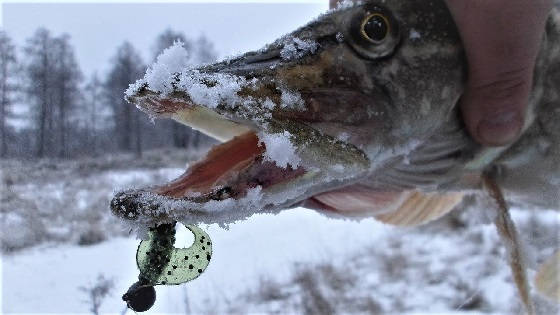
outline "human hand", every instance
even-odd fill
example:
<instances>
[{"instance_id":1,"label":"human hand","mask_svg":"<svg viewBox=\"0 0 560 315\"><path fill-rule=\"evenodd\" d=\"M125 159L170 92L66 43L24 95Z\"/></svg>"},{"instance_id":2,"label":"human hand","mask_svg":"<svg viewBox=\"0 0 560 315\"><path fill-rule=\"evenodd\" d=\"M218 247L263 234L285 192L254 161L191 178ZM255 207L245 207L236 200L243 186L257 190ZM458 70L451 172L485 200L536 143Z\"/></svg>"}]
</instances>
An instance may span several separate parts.
<instances>
[{"instance_id":1,"label":"human hand","mask_svg":"<svg viewBox=\"0 0 560 315\"><path fill-rule=\"evenodd\" d=\"M528 102L533 80L533 72L545 26L546 20L551 9L553 0L445 0L457 25L464 44L469 65L467 86L460 103L464 121L471 135L481 144L489 146L499 146L508 144L518 137L524 122Z\"/></svg>"},{"instance_id":2,"label":"human hand","mask_svg":"<svg viewBox=\"0 0 560 315\"><path fill-rule=\"evenodd\" d=\"M464 121L471 135L481 144L489 146L500 146L510 143L518 137L524 122L528 100L532 85L534 68L547 17L552 7L553 0L445 0L455 20L464 44L469 65L468 82L460 103ZM331 8L335 7L341 0L329 0Z\"/></svg>"}]
</instances>

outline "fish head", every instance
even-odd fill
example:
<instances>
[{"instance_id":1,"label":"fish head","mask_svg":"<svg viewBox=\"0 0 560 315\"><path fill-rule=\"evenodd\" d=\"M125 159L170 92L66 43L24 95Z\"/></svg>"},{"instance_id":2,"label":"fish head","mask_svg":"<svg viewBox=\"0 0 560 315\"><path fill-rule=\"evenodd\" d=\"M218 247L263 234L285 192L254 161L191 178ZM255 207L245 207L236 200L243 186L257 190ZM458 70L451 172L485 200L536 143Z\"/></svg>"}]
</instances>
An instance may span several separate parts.
<instances>
[{"instance_id":1,"label":"fish head","mask_svg":"<svg viewBox=\"0 0 560 315\"><path fill-rule=\"evenodd\" d=\"M225 223L248 217L255 212L276 211L294 206L316 195L350 185L370 176L390 161L405 154L433 135L452 116L464 82L464 55L457 30L443 1L389 1L375 0L343 5L322 15L310 23L258 50L212 64L189 69L181 60L187 60L179 43L167 50L147 72L145 77L131 86L127 93L127 99L152 116L172 118L225 142L212 149L203 160L191 165L183 175L169 184L142 190L131 190L118 193L111 205L115 214L133 220L145 217L189 222Z\"/></svg>"}]
</instances>

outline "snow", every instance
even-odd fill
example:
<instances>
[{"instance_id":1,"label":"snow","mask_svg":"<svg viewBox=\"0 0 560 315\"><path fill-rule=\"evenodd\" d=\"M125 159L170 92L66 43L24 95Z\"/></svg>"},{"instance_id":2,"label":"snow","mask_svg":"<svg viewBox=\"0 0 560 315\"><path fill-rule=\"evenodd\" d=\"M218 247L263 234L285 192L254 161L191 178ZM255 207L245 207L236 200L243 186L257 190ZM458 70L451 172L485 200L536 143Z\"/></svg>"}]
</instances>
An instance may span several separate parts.
<instances>
[{"instance_id":1,"label":"snow","mask_svg":"<svg viewBox=\"0 0 560 315\"><path fill-rule=\"evenodd\" d=\"M332 10L342 10L350 8L364 4L363 3L363 1L359 0L343 0L339 2L338 2L337 6Z\"/></svg>"},{"instance_id":2,"label":"snow","mask_svg":"<svg viewBox=\"0 0 560 315\"><path fill-rule=\"evenodd\" d=\"M268 313L276 311L299 314L302 310L298 304L271 303L244 300L243 296L247 291L258 292L261 279L270 279L278 290L290 291L295 302L299 294L290 280L295 271L295 263L313 269L314 264L330 264L337 270L346 270L341 279L356 279L352 286L334 294L348 295L350 303L363 296L371 297L387 312L424 312L462 313L459 306L468 304L470 299L482 297L481 312L511 313L517 308L517 299L506 262L504 250L492 225L475 225L466 229L450 230L436 226L422 229L401 229L389 227L370 219L360 222L332 220L306 209L296 208L277 215L257 215L246 221L231 225L227 231L213 225L203 227L212 238L214 254L207 270L198 278L184 285L167 287L157 286L157 302L151 311L159 313L185 313L185 296L193 313L230 312L229 306L241 307L241 313ZM18 254L2 257L3 274L2 313L86 313L89 307L85 294L77 288L93 282L100 274L115 281L115 288L101 306L101 313L120 312L125 308L120 297L138 277L134 256L139 241L129 238L116 238L102 244L86 247L65 245L57 247L43 246L23 251ZM176 245L186 247L193 242L185 228L180 228ZM322 291L328 292L329 287L322 287ZM525 217L516 215L517 221ZM543 220L551 216L547 212Z\"/></svg>"},{"instance_id":3,"label":"snow","mask_svg":"<svg viewBox=\"0 0 560 315\"><path fill-rule=\"evenodd\" d=\"M213 73L203 72L189 67L190 61L188 53L181 42L176 42L159 56L154 64L148 68L145 77L130 85L125 93L126 97L133 97L142 87L146 86L152 91L165 96L177 91L186 93L193 103L215 110L220 105L228 107L232 107L241 105L251 111L255 110L256 100L249 96L245 97L239 96L239 92L245 88L256 88L257 79L248 80L244 77L226 73ZM281 52L282 59L291 60L300 58L308 54L315 53L320 45L316 42L311 40L304 40L293 37L287 37L282 39L284 46ZM304 109L304 102L299 93L281 88L281 108ZM269 112L274 108L275 104L269 99L265 99L260 106Z\"/></svg>"},{"instance_id":4,"label":"snow","mask_svg":"<svg viewBox=\"0 0 560 315\"><path fill-rule=\"evenodd\" d=\"M274 274L280 277L289 275L291 263L297 261L316 262L327 256L327 252L340 255L347 253L345 246L335 246L343 242L346 228L341 228L343 222L325 219L312 212L302 209L296 209L289 214L276 217L262 215L256 216L251 224L236 224L226 231L214 225L204 228L212 238L214 252L211 263L203 275L186 285L174 287L157 287L157 301L152 311L170 313L184 312L183 295L187 289L193 308L204 307L204 298L219 298L222 294L230 298L255 284L258 279L255 274ZM125 307L120 297L137 278L135 255L139 240L118 238L99 245L88 247L63 246L56 248L38 248L26 251L16 256L6 256L2 259L4 267L4 282L3 299L2 312L29 312L59 313L64 312L79 313L87 311L88 304L83 302L85 296L77 288L95 280L99 274L115 280L116 285L112 296L102 305L101 312L119 312ZM372 234L358 233L349 238L355 244L365 244ZM187 233L184 228L178 238L184 239L185 248L192 241L183 234ZM308 230L308 225L320 225L313 233ZM369 226L362 226L362 232L369 231Z\"/></svg>"},{"instance_id":5,"label":"snow","mask_svg":"<svg viewBox=\"0 0 560 315\"><path fill-rule=\"evenodd\" d=\"M242 88L254 84L254 81L248 81L241 77L223 73L209 74L204 73L194 70L195 71L181 73L177 85L179 90L186 92L194 103L211 108L216 108L219 104L231 105L240 103L242 100L237 94Z\"/></svg>"},{"instance_id":6,"label":"snow","mask_svg":"<svg viewBox=\"0 0 560 315\"><path fill-rule=\"evenodd\" d=\"M302 95L298 92L285 89L281 89L281 107L284 108L296 110L304 110L305 108L305 103L301 96Z\"/></svg>"},{"instance_id":7,"label":"snow","mask_svg":"<svg viewBox=\"0 0 560 315\"><path fill-rule=\"evenodd\" d=\"M152 91L166 96L176 91L186 93L193 103L215 110L220 105L228 107L241 106L246 108L248 112L254 112L258 101L249 96L243 97L238 94L243 88L256 89L257 79L248 80L244 77L226 73L210 73L197 70L189 67L190 62L188 53L181 42L177 42L159 56L154 64L147 69L145 77L130 85L125 93L126 97L133 97L141 88L146 86ZM291 60L300 58L308 54L315 53L319 46L317 42L310 40L304 40L293 37L286 37L281 40L285 46L281 52L282 59ZM281 96L281 108L300 109L304 109L304 102L300 94L280 88ZM264 116L268 115L275 105L270 99L265 99L259 104L265 111Z\"/></svg>"},{"instance_id":8,"label":"snow","mask_svg":"<svg viewBox=\"0 0 560 315\"><path fill-rule=\"evenodd\" d=\"M409 38L413 40L417 39L421 39L422 37L420 33L414 29L411 29L410 33Z\"/></svg>"},{"instance_id":9,"label":"snow","mask_svg":"<svg viewBox=\"0 0 560 315\"><path fill-rule=\"evenodd\" d=\"M276 105L273 101L268 98L266 98L262 105L263 107L264 108L270 111L272 111Z\"/></svg>"},{"instance_id":10,"label":"snow","mask_svg":"<svg viewBox=\"0 0 560 315\"><path fill-rule=\"evenodd\" d=\"M262 144L264 143L266 150L264 154L265 160L273 162L279 167L286 168L290 165L294 169L300 165L301 160L296 152L296 148L290 139L291 135L287 130L280 134L275 134L259 133L259 138Z\"/></svg>"},{"instance_id":11,"label":"snow","mask_svg":"<svg viewBox=\"0 0 560 315\"><path fill-rule=\"evenodd\" d=\"M299 59L306 55L315 53L318 49L319 45L316 41L307 39L302 39L295 37L288 36L288 37L284 39L284 46L280 53L281 58L285 60L292 60Z\"/></svg>"},{"instance_id":12,"label":"snow","mask_svg":"<svg viewBox=\"0 0 560 315\"><path fill-rule=\"evenodd\" d=\"M309 210L297 208L283 211L276 215L257 214L244 221L230 224L227 231L214 224L201 226L212 237L214 254L208 269L197 279L185 285L169 287L157 287L158 299L153 311L160 313L185 313L185 299L186 295L191 313L302 313L310 296L299 279L303 270L312 276L319 290L337 313L346 313L366 298L387 313L419 312L462 313L470 308L476 312L511 313L519 310L520 306L507 264L507 253L492 225L474 221L476 216L470 211L459 217L464 227L453 227L450 223L436 222L426 227L402 229L389 227L371 219L360 221L334 220ZM141 186L164 182L182 173L180 168L153 169L154 161L170 166L171 154L145 155L146 162L131 159L117 160L61 164L55 171L45 162L33 162L24 170L17 161L14 166L3 164L2 170L15 179L8 195L35 201L42 207L30 208L31 213L44 215L47 235L65 235L68 229L78 233L87 227L88 217L83 218L84 213L101 217L99 224L109 240L95 245L78 246L74 239L50 238L9 254L4 254L0 262L2 290L0 304L0 313L87 313L90 307L85 293L78 288L95 283L99 275L115 280L115 288L101 306L101 313L120 313L124 308L121 296L138 277L134 256L139 241L117 220L104 220L104 216L111 216L107 206L114 189L135 184ZM514 210L513 216L537 266L560 246L558 232L560 217L556 211L538 211ZM210 206L216 209L236 209L244 204L262 203L263 193L257 188L250 191L246 199L238 203L214 201ZM192 241L192 236L182 228L177 238L177 246L187 247ZM4 215L5 220L17 224L9 229L16 231L19 225L37 228L26 221ZM22 203L6 203L9 214L21 213L26 205ZM265 287L281 293L278 299L268 300L263 297ZM541 309L541 314L553 314L556 309ZM369 310L355 313L375 313ZM270 284L264 287L263 278ZM122 229L126 233L112 233ZM336 282L328 282L334 275ZM250 292L255 298L247 299ZM483 207L476 211L487 212ZM115 163L122 166L110 168ZM298 196L298 191L288 192ZM320 273L328 266L326 274Z\"/></svg>"},{"instance_id":13,"label":"snow","mask_svg":"<svg viewBox=\"0 0 560 315\"><path fill-rule=\"evenodd\" d=\"M92 282L101 274L112 278L118 276L116 290L122 290L125 286L121 279L135 279L136 271L130 266L130 262L134 262L137 243L134 239L119 238L93 247L83 247L63 246L56 248L38 248L24 252L16 256L3 256L3 301L2 312L11 313L30 313L39 311L43 313L70 313L87 312L89 306L82 301L86 298L78 288ZM123 308L115 294L113 303L107 305L114 312L118 312Z\"/></svg>"},{"instance_id":14,"label":"snow","mask_svg":"<svg viewBox=\"0 0 560 315\"><path fill-rule=\"evenodd\" d=\"M166 95L174 91L181 91L188 94L193 103L213 109L217 108L220 105L226 105L233 106L244 102L244 100L236 94L244 87L254 86L255 80L249 81L242 77L229 74L219 73L210 74L201 72L197 70L187 70L168 77L170 67L161 65L148 69L145 78L139 80L130 86L126 93L127 96L134 96L139 88L146 84L152 91Z\"/></svg>"},{"instance_id":15,"label":"snow","mask_svg":"<svg viewBox=\"0 0 560 315\"><path fill-rule=\"evenodd\" d=\"M128 98L134 96L140 88L146 85L151 90L162 95L168 95L175 91L179 91L187 93L192 101L199 105L214 109L222 104L232 106L248 101L238 96L238 92L245 87L254 86L255 80L247 80L240 76L222 73L205 73L188 66L193 63L189 60L189 55L182 42L175 42L173 46L169 47L160 54L154 64L148 68L144 77L136 82L130 85L125 94Z\"/></svg>"},{"instance_id":16,"label":"snow","mask_svg":"<svg viewBox=\"0 0 560 315\"><path fill-rule=\"evenodd\" d=\"M183 46L185 45L180 41L176 41L172 46L166 49L158 56L156 61L147 71L144 79L151 89L161 92L163 94L170 94L173 90L173 86L172 86L174 75L180 73L187 68L190 63L188 51Z\"/></svg>"},{"instance_id":17,"label":"snow","mask_svg":"<svg viewBox=\"0 0 560 315\"><path fill-rule=\"evenodd\" d=\"M341 43L344 42L344 35L340 32L339 32L336 34L336 38L337 42Z\"/></svg>"},{"instance_id":18,"label":"snow","mask_svg":"<svg viewBox=\"0 0 560 315\"><path fill-rule=\"evenodd\" d=\"M343 142L347 142L350 138L350 134L346 132L342 132L337 135L337 139Z\"/></svg>"},{"instance_id":19,"label":"snow","mask_svg":"<svg viewBox=\"0 0 560 315\"><path fill-rule=\"evenodd\" d=\"M0 214L0 242L3 249L17 249L35 245L55 242L60 243L76 243L91 231L109 237L127 234L120 225L120 220L112 215L108 208L109 203L115 191L134 186L138 188L165 182L177 177L184 171L185 160L196 158L178 150L170 152L145 152L144 159L138 159L133 156L127 155L69 161L56 161L56 165L47 160L29 162L23 161L0 161L3 176L13 179L9 186L0 183L0 194L3 198ZM153 169L148 165L170 165L171 167ZM199 157L203 153L193 155Z\"/></svg>"},{"instance_id":20,"label":"snow","mask_svg":"<svg viewBox=\"0 0 560 315\"><path fill-rule=\"evenodd\" d=\"M128 97L133 97L141 88L147 84L144 79L140 79L135 82L130 84L128 88L125 91L125 99Z\"/></svg>"}]
</instances>

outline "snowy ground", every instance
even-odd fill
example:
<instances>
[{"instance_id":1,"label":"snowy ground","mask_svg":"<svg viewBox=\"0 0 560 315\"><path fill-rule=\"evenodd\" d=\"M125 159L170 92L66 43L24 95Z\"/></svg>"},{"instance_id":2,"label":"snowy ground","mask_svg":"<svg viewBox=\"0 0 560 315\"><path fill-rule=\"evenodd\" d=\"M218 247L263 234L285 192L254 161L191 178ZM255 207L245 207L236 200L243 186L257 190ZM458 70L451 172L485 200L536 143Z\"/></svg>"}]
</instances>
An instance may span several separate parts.
<instances>
[{"instance_id":1,"label":"snowy ground","mask_svg":"<svg viewBox=\"0 0 560 315\"><path fill-rule=\"evenodd\" d=\"M4 253L44 243L70 243L89 244L114 236L128 234L108 210L108 204L116 190L130 187L151 185L164 182L181 174L185 167L185 161L194 159L200 154L177 151L156 151L145 153L142 158L136 158L132 155L120 155L71 161L45 160L29 162L14 160L0 161L0 223L2 227L0 231L0 250Z\"/></svg>"},{"instance_id":2,"label":"snowy ground","mask_svg":"<svg viewBox=\"0 0 560 315\"><path fill-rule=\"evenodd\" d=\"M165 314L190 313L306 313L310 314L345 313L400 313L404 312L445 313L520 313L521 308L504 257L504 251L492 226L471 218L475 210L421 228L395 229L370 220L358 222L329 219L309 210L297 208L276 216L258 215L225 230L213 225L203 227L213 239L214 253L210 266L202 276L190 283L175 287L157 287L158 298L152 312ZM91 305L85 292L78 288L95 284L99 274L115 282L110 295L103 300L100 310L104 313L122 313L125 309L120 297L135 280L137 276L134 257L138 241L121 229L118 233L105 233L106 241L88 246L79 246L79 233L65 231L58 234L69 236L58 238L47 237L24 248L7 252L1 258L2 291L0 305L2 313L88 313ZM40 205L60 205L62 194L72 192L78 206L73 208L78 214L92 207L89 203L92 195L107 201L114 188L133 184L140 185L161 181L179 174L180 168L160 169L145 165L123 163L119 166L73 176L79 167L63 176L52 176L44 190ZM529 255L538 263L560 245L558 230L560 219L555 211L534 212L515 210L514 217L534 254ZM87 226L89 217L81 215L59 215L57 223L60 231L66 218L77 231ZM92 222L113 231L119 231L118 224L103 215ZM14 179L10 191L25 200L25 181ZM547 314L558 310L544 301L539 301L540 313ZM190 234L183 229L177 246L188 246ZM73 189L67 188L71 178ZM14 203L3 203L3 208Z\"/></svg>"}]
</instances>

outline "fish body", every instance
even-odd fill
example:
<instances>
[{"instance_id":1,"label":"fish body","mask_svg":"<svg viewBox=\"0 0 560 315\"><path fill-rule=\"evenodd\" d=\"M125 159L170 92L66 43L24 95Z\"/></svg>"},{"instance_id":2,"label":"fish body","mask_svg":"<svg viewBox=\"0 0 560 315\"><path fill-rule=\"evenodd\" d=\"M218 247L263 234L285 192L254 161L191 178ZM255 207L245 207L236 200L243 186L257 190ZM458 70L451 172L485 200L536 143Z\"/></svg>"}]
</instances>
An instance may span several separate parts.
<instances>
[{"instance_id":1,"label":"fish body","mask_svg":"<svg viewBox=\"0 0 560 315\"><path fill-rule=\"evenodd\" d=\"M560 18L557 8L550 13L534 73L534 83L522 136L513 145L485 149L472 140L463 126L457 105L466 83L466 58L457 29L444 1L371 1L339 7L259 50L220 62L195 68L182 68L180 44L168 49L148 71L145 77L131 86L126 98L151 116L172 118L225 142L211 150L204 159L190 166L181 177L166 185L117 193L111 204L114 214L144 224L180 221L188 224L205 223L227 224L259 212L275 212L301 205L331 214L357 217L376 216L387 222L395 222L395 213L415 214L416 220L404 220L410 224L422 223L446 213L459 203L466 192L482 190L481 173L491 170L511 203L560 209Z\"/></svg>"}]
</instances>

